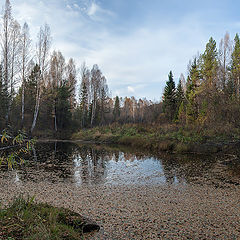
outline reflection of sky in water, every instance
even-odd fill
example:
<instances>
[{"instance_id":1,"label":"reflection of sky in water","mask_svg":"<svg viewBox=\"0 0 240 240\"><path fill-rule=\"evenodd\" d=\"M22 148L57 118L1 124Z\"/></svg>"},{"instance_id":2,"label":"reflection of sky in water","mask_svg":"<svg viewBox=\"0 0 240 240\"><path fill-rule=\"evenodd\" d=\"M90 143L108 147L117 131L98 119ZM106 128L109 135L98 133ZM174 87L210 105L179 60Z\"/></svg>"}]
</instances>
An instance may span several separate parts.
<instances>
[{"instance_id":1,"label":"reflection of sky in water","mask_svg":"<svg viewBox=\"0 0 240 240\"><path fill-rule=\"evenodd\" d=\"M73 184L77 186L85 185L114 184L112 185L129 184L141 185L150 184L185 184L195 178L208 173L211 168L211 161L195 160L191 158L186 160L177 159L175 155L162 158L152 157L140 153L130 153L117 150L109 150L99 147L101 146L94 147L90 145L78 145L70 143L53 143L43 144L41 143L36 145L31 158L26 166L18 170L10 171L4 171L0 174L11 179L17 184L21 184L24 181L43 181L55 183L62 182Z\"/></svg>"},{"instance_id":2,"label":"reflection of sky in water","mask_svg":"<svg viewBox=\"0 0 240 240\"><path fill-rule=\"evenodd\" d=\"M147 157L139 159L134 155L128 154L124 154L123 152L119 152L117 158L115 153L111 156L105 155L103 158L101 157L94 161L90 155L87 155L84 160L80 155L75 155L73 160L74 164L74 181L76 185L89 184L141 184L163 184L167 182L169 178L165 177L162 165L160 160L151 157ZM179 182L176 176L172 176L171 183L179 183Z\"/></svg>"},{"instance_id":3,"label":"reflection of sky in water","mask_svg":"<svg viewBox=\"0 0 240 240\"><path fill-rule=\"evenodd\" d=\"M123 159L117 162L113 160L107 162L106 167L107 176L106 179L106 183L121 184L129 184L133 183L135 184L158 183L163 183L165 182L165 178L164 176L162 167L160 162L153 158L149 158L138 160L137 160L136 156L135 159L130 161L128 159L127 161Z\"/></svg>"}]
</instances>

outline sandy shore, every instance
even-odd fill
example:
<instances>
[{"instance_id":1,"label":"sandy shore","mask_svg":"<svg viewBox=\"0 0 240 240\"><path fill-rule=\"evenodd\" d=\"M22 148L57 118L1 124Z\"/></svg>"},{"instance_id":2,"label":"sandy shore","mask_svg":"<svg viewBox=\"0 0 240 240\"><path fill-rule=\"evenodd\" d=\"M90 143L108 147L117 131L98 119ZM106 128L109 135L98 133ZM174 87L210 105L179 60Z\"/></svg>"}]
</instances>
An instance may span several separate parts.
<instances>
[{"instance_id":1,"label":"sandy shore","mask_svg":"<svg viewBox=\"0 0 240 240\"><path fill-rule=\"evenodd\" d=\"M102 226L101 232L86 237L85 239L194 239L240 239L240 187L233 187L217 188L210 186L189 185L187 186L138 186L134 185L130 186L88 186L76 187L73 185L62 183L53 184L45 182L36 183L32 182L21 183L15 183L0 177L0 200L3 205L7 204L14 196L20 193L32 195L36 195L36 201L47 202L53 205L69 208L81 214L94 220Z\"/></svg>"}]
</instances>

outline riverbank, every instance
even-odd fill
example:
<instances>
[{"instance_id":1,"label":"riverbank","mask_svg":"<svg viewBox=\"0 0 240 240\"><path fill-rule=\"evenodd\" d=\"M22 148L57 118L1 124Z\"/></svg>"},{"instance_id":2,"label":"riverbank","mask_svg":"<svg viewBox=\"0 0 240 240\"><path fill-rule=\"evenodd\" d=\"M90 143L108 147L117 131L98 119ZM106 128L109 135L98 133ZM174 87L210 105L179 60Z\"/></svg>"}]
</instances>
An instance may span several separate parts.
<instances>
[{"instance_id":1,"label":"riverbank","mask_svg":"<svg viewBox=\"0 0 240 240\"><path fill-rule=\"evenodd\" d=\"M203 154L216 153L222 151L229 151L239 147L240 145L240 129L235 129L228 127L221 127L212 129L191 127L181 127L177 125L149 125L129 124L121 125L116 124L112 125L82 130L77 133L73 134L72 139L75 140L88 141L98 143L105 143L125 145L130 147L134 147L153 151L155 152L164 151L180 153L198 153Z\"/></svg>"},{"instance_id":2,"label":"riverbank","mask_svg":"<svg viewBox=\"0 0 240 240\"><path fill-rule=\"evenodd\" d=\"M29 181L18 184L1 178L0 185L1 191L0 200L3 205L7 204L13 199L15 194L29 194L36 197L36 201L50 204L57 207L62 207L70 209L94 220L101 226L101 230L97 233L88 235L83 239L119 239L117 240L140 239L230 239L228 240L238 239L240 232L239 228L240 214L240 202L239 198L240 188L236 186L225 184L218 188L210 185L202 185L194 184L180 187L175 185L150 185L146 186L130 185L114 186L110 185L90 186L80 186L78 187L64 183L34 182Z\"/></svg>"},{"instance_id":3,"label":"riverbank","mask_svg":"<svg viewBox=\"0 0 240 240\"><path fill-rule=\"evenodd\" d=\"M87 219L82 217L81 215L67 209L54 207L49 205L45 203L38 204L34 202L34 197L30 198L19 196L11 202L10 206L3 209L0 208L0 239L24 240L29 239L34 240L43 239L41 240L54 239L68 239L77 240L83 238L83 233L90 232L101 228L95 223Z\"/></svg>"}]
</instances>

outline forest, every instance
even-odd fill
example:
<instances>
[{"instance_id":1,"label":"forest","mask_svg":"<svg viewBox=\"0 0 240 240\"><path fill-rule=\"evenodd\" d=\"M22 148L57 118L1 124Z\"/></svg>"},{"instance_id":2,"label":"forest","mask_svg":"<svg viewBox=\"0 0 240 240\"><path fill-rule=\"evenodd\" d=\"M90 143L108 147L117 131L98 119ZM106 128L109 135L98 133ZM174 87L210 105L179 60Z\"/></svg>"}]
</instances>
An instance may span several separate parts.
<instances>
[{"instance_id":1,"label":"forest","mask_svg":"<svg viewBox=\"0 0 240 240\"><path fill-rule=\"evenodd\" d=\"M84 63L78 67L73 59L66 60L61 51L52 51L52 40L50 28L47 24L40 28L35 43L31 39L28 24L20 25L17 20L13 17L11 3L6 0L1 21L0 38L1 51L0 74L0 131L7 129L14 133L21 129L32 136L59 136L98 126L104 126L114 124L123 124L162 125L171 124L185 127L190 126L198 128L224 128L228 130L239 128L240 106L240 39L238 34L231 40L229 34L225 34L218 47L216 42L211 36L203 53L196 55L189 63L187 76L181 75L176 84L171 70L162 97L159 93L160 102L154 102L145 98L139 99L128 97L111 96L105 76L96 63L91 69ZM159 75L159 81L163 80Z\"/></svg>"}]
</instances>

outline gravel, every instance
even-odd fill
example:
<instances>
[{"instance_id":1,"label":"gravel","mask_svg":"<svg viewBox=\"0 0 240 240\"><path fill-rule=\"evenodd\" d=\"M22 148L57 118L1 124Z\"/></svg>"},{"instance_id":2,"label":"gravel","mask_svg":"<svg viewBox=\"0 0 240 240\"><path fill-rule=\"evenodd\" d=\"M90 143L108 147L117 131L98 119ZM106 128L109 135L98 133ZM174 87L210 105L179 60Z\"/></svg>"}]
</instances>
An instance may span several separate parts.
<instances>
[{"instance_id":1,"label":"gravel","mask_svg":"<svg viewBox=\"0 0 240 240\"><path fill-rule=\"evenodd\" d=\"M3 207L7 205L14 197L20 194L35 196L37 202L46 202L55 206L68 208L77 212L88 218L92 219L101 225L101 230L97 233L93 233L84 237L84 239L152 239L233 239L240 239L240 186L224 186L216 188L210 185L200 185L196 184L182 185L119 185L115 186L111 185L76 186L69 183L34 182L30 181L22 182L17 183L5 177L0 178L0 201Z\"/></svg>"}]
</instances>

